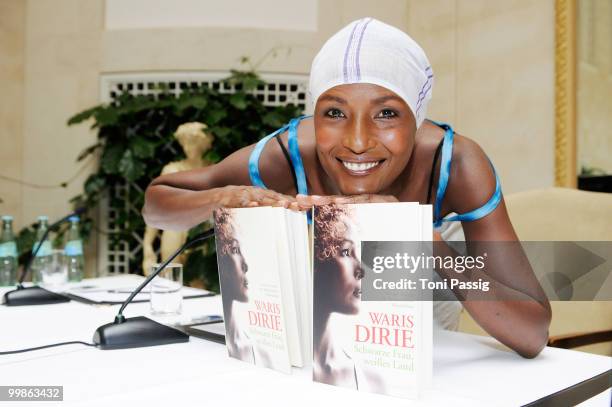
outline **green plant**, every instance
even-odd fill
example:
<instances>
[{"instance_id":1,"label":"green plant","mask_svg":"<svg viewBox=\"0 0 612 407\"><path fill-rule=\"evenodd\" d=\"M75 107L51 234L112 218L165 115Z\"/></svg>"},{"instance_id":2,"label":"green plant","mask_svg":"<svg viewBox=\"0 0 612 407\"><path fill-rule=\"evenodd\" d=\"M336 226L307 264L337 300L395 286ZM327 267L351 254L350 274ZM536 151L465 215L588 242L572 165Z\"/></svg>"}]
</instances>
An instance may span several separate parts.
<instances>
[{"instance_id":1,"label":"green plant","mask_svg":"<svg viewBox=\"0 0 612 407\"><path fill-rule=\"evenodd\" d=\"M116 97L111 103L95 106L75 115L68 120L68 125L75 125L93 119L91 128L97 130L97 142L84 150L76 160L80 161L93 154L99 155L99 165L97 170L87 178L82 193L71 200L75 207L87 207L89 211L82 222L85 233L97 228L91 215L103 197L107 197L110 208L115 211L117 224L121 225L121 232L108 235L113 245L132 240L143 234L145 225L139 210L144 202L144 190L152 179L159 175L163 166L172 161L183 158L181 148L172 135L178 126L187 122L197 121L205 123L215 138L213 147L204 157L211 162L216 162L240 148L253 143L301 113L301 109L293 105L278 107L267 107L250 92L265 84L254 72L232 71L231 76L223 81L235 88L235 93L228 94L203 86L186 88L178 97L161 87L158 96L135 96L126 92ZM191 250L185 268L185 281L203 279L206 286L216 290L218 282L214 242L207 242L198 248ZM124 196L109 196L108 191L127 182L130 186ZM141 270L142 253L138 253L130 259L130 271ZM22 238L31 240L31 233L24 232ZM180 152L178 156L173 151Z\"/></svg>"}]
</instances>

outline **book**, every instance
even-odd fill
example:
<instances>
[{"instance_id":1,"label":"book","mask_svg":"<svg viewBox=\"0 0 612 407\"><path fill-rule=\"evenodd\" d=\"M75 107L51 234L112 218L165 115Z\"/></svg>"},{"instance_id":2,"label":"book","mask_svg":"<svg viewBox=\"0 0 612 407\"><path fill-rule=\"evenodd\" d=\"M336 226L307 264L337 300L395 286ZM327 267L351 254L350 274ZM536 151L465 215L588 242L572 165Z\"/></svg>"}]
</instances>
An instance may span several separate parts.
<instances>
[{"instance_id":1,"label":"book","mask_svg":"<svg viewBox=\"0 0 612 407\"><path fill-rule=\"evenodd\" d=\"M315 381L359 390L413 398L430 385L432 369L432 302L412 300L362 300L361 283L366 271L361 261L361 245L365 242L415 242L432 240L431 206L414 203L369 203L363 204L316 206L311 213L313 221L309 229L306 213L280 208L266 207L219 209L214 212L218 266L225 323L225 341L229 356L243 361L289 373L292 367L312 367Z\"/></svg>"},{"instance_id":2,"label":"book","mask_svg":"<svg viewBox=\"0 0 612 407\"><path fill-rule=\"evenodd\" d=\"M431 206L414 203L371 203L348 205L328 205L315 207L313 218L313 379L318 382L365 391L416 399L422 390L430 385L432 370L432 301L362 301L362 280L365 271L361 258L361 243L365 241L432 241Z\"/></svg>"},{"instance_id":3,"label":"book","mask_svg":"<svg viewBox=\"0 0 612 407\"><path fill-rule=\"evenodd\" d=\"M310 271L308 256L306 214L281 208L258 207L248 208L218 209L214 213L217 257L226 333L226 343L229 356L241 360L287 373L291 373L291 366L302 367L310 360L310 320L309 316Z\"/></svg>"}]
</instances>

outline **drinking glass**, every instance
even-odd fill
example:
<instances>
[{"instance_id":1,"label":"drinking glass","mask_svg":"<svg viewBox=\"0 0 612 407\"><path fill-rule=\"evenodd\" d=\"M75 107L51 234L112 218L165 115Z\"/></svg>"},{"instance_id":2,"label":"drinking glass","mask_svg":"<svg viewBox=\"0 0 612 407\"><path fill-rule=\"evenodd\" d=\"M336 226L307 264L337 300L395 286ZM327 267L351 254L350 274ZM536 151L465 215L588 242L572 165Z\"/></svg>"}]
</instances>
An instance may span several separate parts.
<instances>
[{"instance_id":1,"label":"drinking glass","mask_svg":"<svg viewBox=\"0 0 612 407\"><path fill-rule=\"evenodd\" d=\"M177 263L170 263L164 270L151 281L150 286L150 303L151 313L155 315L179 315L182 311L182 296L181 289L183 285L183 269L181 264ZM152 265L151 273L158 269L159 264Z\"/></svg>"},{"instance_id":2,"label":"drinking glass","mask_svg":"<svg viewBox=\"0 0 612 407\"><path fill-rule=\"evenodd\" d=\"M51 260L40 270L43 285L52 288L61 286L67 283L68 279L68 272L64 257L64 253L63 250L53 250L51 253Z\"/></svg>"}]
</instances>

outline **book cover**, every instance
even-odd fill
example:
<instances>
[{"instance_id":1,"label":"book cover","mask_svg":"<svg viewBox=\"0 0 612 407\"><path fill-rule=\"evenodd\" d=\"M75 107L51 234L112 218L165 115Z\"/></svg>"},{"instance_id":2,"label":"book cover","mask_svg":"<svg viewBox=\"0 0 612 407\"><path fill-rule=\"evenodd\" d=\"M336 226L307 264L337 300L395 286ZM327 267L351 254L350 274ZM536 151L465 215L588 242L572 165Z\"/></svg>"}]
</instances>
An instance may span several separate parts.
<instances>
[{"instance_id":1,"label":"book cover","mask_svg":"<svg viewBox=\"0 0 612 407\"><path fill-rule=\"evenodd\" d=\"M428 232L431 227L430 210L421 208L417 203L381 203L383 204L329 205L315 207L313 221L313 379L318 382L365 391L410 398L418 397L419 393L430 381L432 359L431 354L431 301L361 301L362 290L361 283L364 273L360 260L361 241L418 241L432 238Z\"/></svg>"},{"instance_id":2,"label":"book cover","mask_svg":"<svg viewBox=\"0 0 612 407\"><path fill-rule=\"evenodd\" d=\"M285 221L283 213L269 207L253 208L218 209L214 212L217 258L226 332L226 343L229 356L244 361L290 374L291 362L287 333L287 320L283 303L283 293L279 265L278 231L283 230Z\"/></svg>"}]
</instances>

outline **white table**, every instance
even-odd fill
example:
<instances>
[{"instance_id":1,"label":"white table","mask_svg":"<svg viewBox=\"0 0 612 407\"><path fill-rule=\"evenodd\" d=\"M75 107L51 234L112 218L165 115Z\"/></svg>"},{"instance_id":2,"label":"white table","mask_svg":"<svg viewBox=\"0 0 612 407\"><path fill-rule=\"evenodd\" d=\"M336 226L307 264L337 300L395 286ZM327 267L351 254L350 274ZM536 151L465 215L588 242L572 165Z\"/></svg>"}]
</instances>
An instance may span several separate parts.
<instances>
[{"instance_id":1,"label":"white table","mask_svg":"<svg viewBox=\"0 0 612 407\"><path fill-rule=\"evenodd\" d=\"M136 404L145 405L212 406L216 405L231 406L238 404L276 406L298 405L319 406L337 405L346 406L384 406L493 405L522 405L568 387L606 371L612 367L612 358L567 350L547 348L534 360L526 360L504 348L493 339L459 333L442 331L437 333L434 340L434 373L433 388L417 401L413 401L353 391L311 382L308 369L294 369L293 375L287 375L228 358L224 345L192 337L188 343L134 349L105 351L81 345L73 345L13 355L0 356L0 385L64 385L64 402L48 403L42 405L107 406ZM44 306L10 307L0 306L0 350L18 349L71 340L91 342L93 333L98 326L112 321L119 306L92 306L74 302ZM184 323L190 318L222 312L220 296L184 300ZM146 302L127 306L125 317L148 315L149 306ZM610 406L610 389L587 401L585 405ZM26 406L25 401L1 405Z\"/></svg>"}]
</instances>

